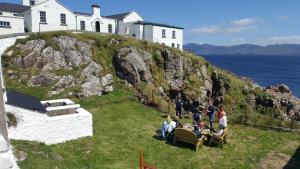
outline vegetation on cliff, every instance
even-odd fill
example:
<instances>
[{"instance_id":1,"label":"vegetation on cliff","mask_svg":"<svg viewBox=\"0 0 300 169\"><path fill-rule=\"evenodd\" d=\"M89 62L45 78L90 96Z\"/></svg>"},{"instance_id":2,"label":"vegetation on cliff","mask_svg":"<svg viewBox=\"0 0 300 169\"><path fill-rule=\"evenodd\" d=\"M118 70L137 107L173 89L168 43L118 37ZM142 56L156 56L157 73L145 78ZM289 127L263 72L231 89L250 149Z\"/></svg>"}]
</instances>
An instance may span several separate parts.
<instances>
[{"instance_id":1,"label":"vegetation on cliff","mask_svg":"<svg viewBox=\"0 0 300 169\"><path fill-rule=\"evenodd\" d=\"M281 119L285 113L286 107L276 104L275 98L250 81L239 78L232 74L221 69L214 67L201 57L172 48L116 35L100 35L92 33L73 34L68 32L52 32L32 35L25 39L17 40L15 46L9 48L4 55L4 68L6 88L19 91L34 95L42 99L68 97L86 97L96 95L102 95L111 92L117 85L122 86L133 85L137 96L144 104L152 106L165 113L173 113L175 96L179 95L183 96L185 112L202 112L210 99L216 106L223 104L231 120L240 122L246 120L260 124L264 124L289 127L289 122Z\"/></svg>"},{"instance_id":2,"label":"vegetation on cliff","mask_svg":"<svg viewBox=\"0 0 300 169\"><path fill-rule=\"evenodd\" d=\"M139 161L138 154L143 149L147 161L159 168L246 168L257 168L261 167L274 168L274 161L281 158L280 165L298 166L300 162L292 158L288 165L287 163L300 144L300 136L288 133L256 129L242 125L229 125L228 143L223 149L204 146L202 150L196 154L188 144L173 145L164 143L157 137L165 114L174 110L173 99L179 94L183 97L185 111L202 111L210 98L216 105L224 104L230 122L243 121L246 113L250 120L265 124L283 125L287 121L276 119L274 112L282 113L281 109L264 103L270 103L273 97L251 82L244 80L211 65L201 57L164 46L115 35L101 35L92 33L74 34L66 32L55 32L32 35L26 39L18 40L15 45L6 51L4 57L4 64L5 84L7 88L36 96L41 99L50 99L66 97L71 98L89 111L93 113L94 133L94 138L86 138L57 145L48 146L39 143L22 141L12 141L16 154L27 154L27 158L19 163L21 168L124 168L138 168ZM43 70L45 68L34 64L39 63L43 65L51 64L50 57L41 54L51 46L53 53L61 52L58 56L67 63L51 69ZM82 84L91 83L96 84L102 84L96 88L102 91L92 96L85 96ZM37 40L44 41L43 45L34 57L28 57L35 49L25 50L20 49L29 45ZM112 75L112 90L103 93L104 76L108 74ZM91 49L90 61L85 64L77 64L76 58L84 58ZM35 59L29 63L33 66L23 66L27 58ZM38 85L32 85L37 76L41 77ZM65 80L59 88L55 88L63 76ZM62 46L66 49L70 49L74 55L62 50ZM62 44L52 38L60 39L68 43ZM85 72L90 72L88 77L81 78ZM79 47L89 45L83 52ZM261 98L259 106L256 101L257 98ZM184 118L185 123L190 121ZM88 66L90 71L85 71ZM19 62L15 58L21 58ZM71 61L70 57L76 59ZM65 78L71 76L75 78Z\"/></svg>"}]
</instances>

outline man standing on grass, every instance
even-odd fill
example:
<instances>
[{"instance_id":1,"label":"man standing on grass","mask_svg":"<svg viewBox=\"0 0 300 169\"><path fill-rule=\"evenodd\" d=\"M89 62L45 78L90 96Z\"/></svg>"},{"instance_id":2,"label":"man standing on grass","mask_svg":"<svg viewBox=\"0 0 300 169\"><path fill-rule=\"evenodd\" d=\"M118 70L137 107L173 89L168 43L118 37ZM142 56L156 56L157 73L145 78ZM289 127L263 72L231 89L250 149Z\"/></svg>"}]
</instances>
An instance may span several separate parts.
<instances>
[{"instance_id":1,"label":"man standing on grass","mask_svg":"<svg viewBox=\"0 0 300 169\"><path fill-rule=\"evenodd\" d=\"M182 116L182 100L180 96L177 96L175 101L176 107L176 116L178 116L181 120Z\"/></svg>"},{"instance_id":2,"label":"man standing on grass","mask_svg":"<svg viewBox=\"0 0 300 169\"><path fill-rule=\"evenodd\" d=\"M213 123L216 110L215 106L213 105L211 101L209 101L209 105L207 110L207 114L209 118L209 121L211 130L213 130Z\"/></svg>"}]
</instances>

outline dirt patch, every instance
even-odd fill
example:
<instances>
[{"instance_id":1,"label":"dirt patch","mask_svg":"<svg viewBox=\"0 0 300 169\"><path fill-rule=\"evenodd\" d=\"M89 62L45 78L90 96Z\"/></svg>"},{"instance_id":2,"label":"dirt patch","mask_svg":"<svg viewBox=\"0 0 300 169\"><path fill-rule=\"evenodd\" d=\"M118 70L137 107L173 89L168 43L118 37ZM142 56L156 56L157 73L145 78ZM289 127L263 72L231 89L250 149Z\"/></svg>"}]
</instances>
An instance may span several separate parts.
<instances>
[{"instance_id":1,"label":"dirt patch","mask_svg":"<svg viewBox=\"0 0 300 169\"><path fill-rule=\"evenodd\" d=\"M263 159L259 162L258 169L271 169L269 168L276 169L280 169L284 168L284 167L288 162L291 157L285 154L273 152L271 152Z\"/></svg>"}]
</instances>

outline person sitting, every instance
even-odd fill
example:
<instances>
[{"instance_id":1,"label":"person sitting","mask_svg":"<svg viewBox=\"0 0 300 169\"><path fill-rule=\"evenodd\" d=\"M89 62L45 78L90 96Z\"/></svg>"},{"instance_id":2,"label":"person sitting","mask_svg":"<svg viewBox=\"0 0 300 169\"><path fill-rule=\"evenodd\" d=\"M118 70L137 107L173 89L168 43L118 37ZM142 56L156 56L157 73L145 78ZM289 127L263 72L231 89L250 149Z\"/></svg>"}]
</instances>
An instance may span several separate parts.
<instances>
[{"instance_id":1,"label":"person sitting","mask_svg":"<svg viewBox=\"0 0 300 169\"><path fill-rule=\"evenodd\" d=\"M205 129L205 122L202 120L200 120L197 124L201 132L203 129Z\"/></svg>"},{"instance_id":2,"label":"person sitting","mask_svg":"<svg viewBox=\"0 0 300 169\"><path fill-rule=\"evenodd\" d=\"M219 131L215 133L213 133L213 135L210 139L208 145L212 145L212 143L216 140L217 140L221 137L222 137L224 133L226 128L227 128L227 118L226 114L223 110L223 107L222 110L220 114L219 125Z\"/></svg>"},{"instance_id":3,"label":"person sitting","mask_svg":"<svg viewBox=\"0 0 300 169\"><path fill-rule=\"evenodd\" d=\"M193 124L198 124L201 120L201 114L198 112L197 112L193 114Z\"/></svg>"},{"instance_id":4,"label":"person sitting","mask_svg":"<svg viewBox=\"0 0 300 169\"><path fill-rule=\"evenodd\" d=\"M196 125L195 124L193 132L197 137L197 139L201 139L202 138L202 134L201 131L200 131L198 126Z\"/></svg>"},{"instance_id":5,"label":"person sitting","mask_svg":"<svg viewBox=\"0 0 300 169\"><path fill-rule=\"evenodd\" d=\"M170 115L168 115L167 120L168 121L164 121L162 127L161 131L163 140L165 140L166 142L167 137L171 132L172 134L172 132L176 127L176 122L171 119Z\"/></svg>"}]
</instances>

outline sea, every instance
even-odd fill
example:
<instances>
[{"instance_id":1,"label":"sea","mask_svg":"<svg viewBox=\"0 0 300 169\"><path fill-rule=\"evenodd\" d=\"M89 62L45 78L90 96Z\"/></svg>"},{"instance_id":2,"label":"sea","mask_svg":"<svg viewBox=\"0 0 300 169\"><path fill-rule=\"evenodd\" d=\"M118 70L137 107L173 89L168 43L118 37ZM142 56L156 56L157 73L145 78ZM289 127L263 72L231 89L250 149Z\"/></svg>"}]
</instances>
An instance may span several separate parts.
<instances>
[{"instance_id":1,"label":"sea","mask_svg":"<svg viewBox=\"0 0 300 169\"><path fill-rule=\"evenodd\" d=\"M274 56L242 55L201 55L206 59L212 64L222 68L226 70L230 71L239 76L249 77L260 85L264 87L272 85L280 84L284 84L288 85L293 92L294 95L300 98L300 56Z\"/></svg>"}]
</instances>

